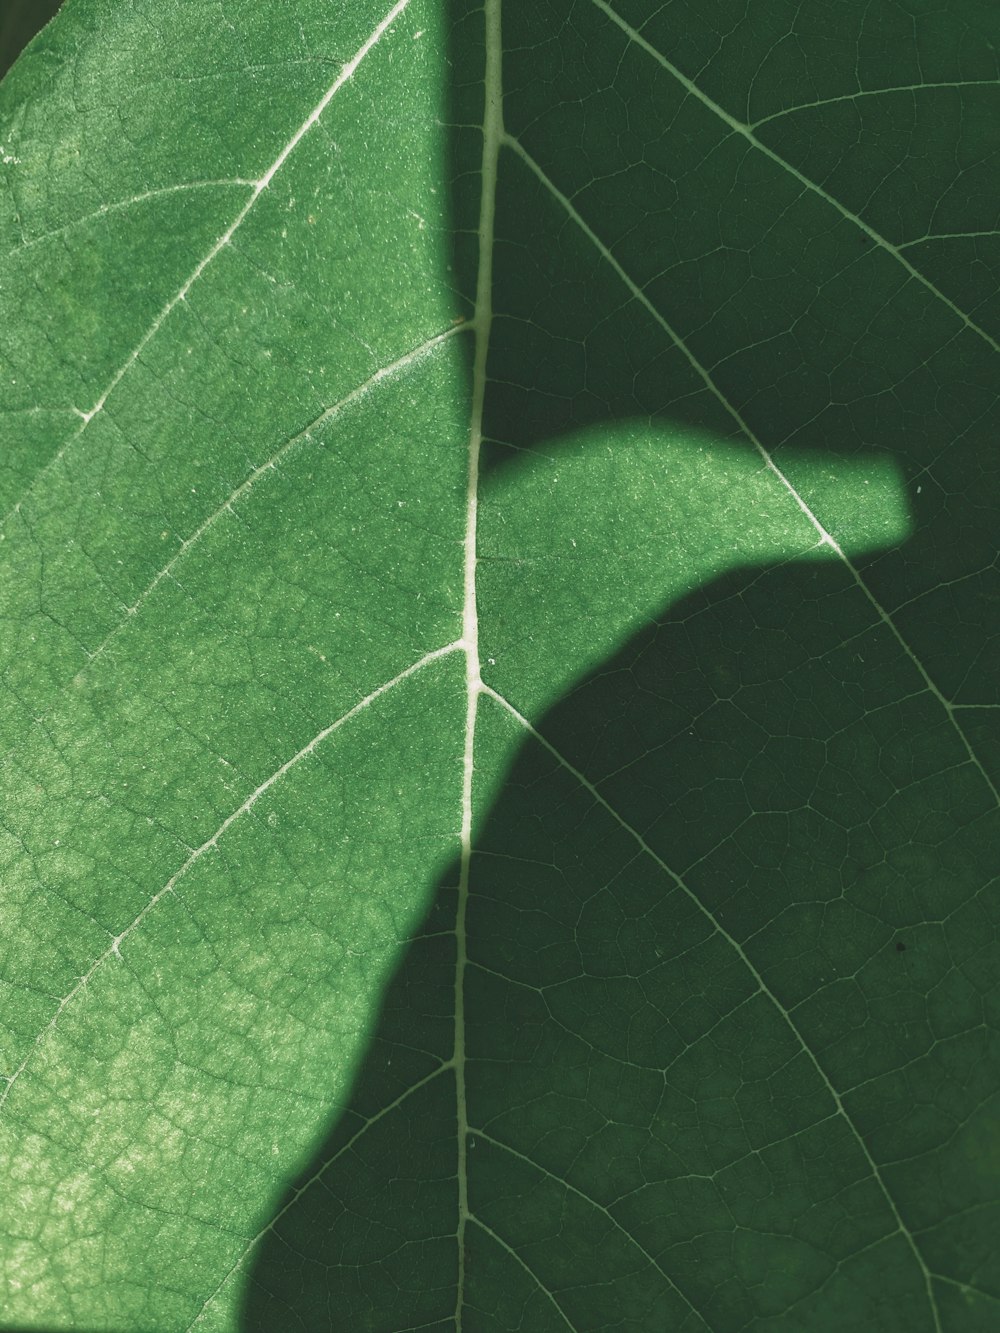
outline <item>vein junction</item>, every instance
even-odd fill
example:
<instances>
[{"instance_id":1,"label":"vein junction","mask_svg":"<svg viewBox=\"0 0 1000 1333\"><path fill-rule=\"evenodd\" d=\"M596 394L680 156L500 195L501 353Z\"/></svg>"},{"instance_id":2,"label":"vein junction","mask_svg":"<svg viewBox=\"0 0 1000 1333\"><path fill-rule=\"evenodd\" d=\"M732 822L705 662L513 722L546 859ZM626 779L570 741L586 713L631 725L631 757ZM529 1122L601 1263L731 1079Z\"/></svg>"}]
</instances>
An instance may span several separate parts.
<instances>
[{"instance_id":1,"label":"vein junction","mask_svg":"<svg viewBox=\"0 0 1000 1333\"><path fill-rule=\"evenodd\" d=\"M689 363L706 387L754 447L767 470L787 493L816 532L819 545L828 547L846 568L860 591L913 666L928 691L943 709L951 726L995 803L1000 807L1000 791L956 716L954 706L945 696L899 629L893 617L871 590L857 566L833 535L825 527L786 474L778 467L761 439L744 416L720 388L712 374L693 353L685 340L622 265L573 204L515 136L504 134L503 145L515 153L549 193L554 197L614 271L632 295L654 319Z\"/></svg>"},{"instance_id":2,"label":"vein junction","mask_svg":"<svg viewBox=\"0 0 1000 1333\"><path fill-rule=\"evenodd\" d=\"M112 939L111 943L60 1001L50 1019L42 1029L20 1063L8 1077L0 1095L0 1109L4 1106L14 1085L48 1036L56 1027L63 1012L86 987L97 972L113 957L120 957L121 946L140 926L161 901L174 890L177 884L205 854L213 850L233 824L252 809L269 790L312 753L330 736L398 685L427 666L464 648L464 640L456 641L428 653L371 692L349 710L323 729L265 780L229 815L211 836L191 852L182 865L150 899L130 924Z\"/></svg>"},{"instance_id":3,"label":"vein junction","mask_svg":"<svg viewBox=\"0 0 1000 1333\"><path fill-rule=\"evenodd\" d=\"M484 688L480 672L476 578L478 484L490 335L492 320L493 257L499 151L503 142L501 0L485 0L484 114L478 239L479 247L474 326L475 344L469 433L464 560L463 645L466 656L466 708L461 809L460 870L456 923L455 1036L453 1055L457 1098L458 1265L455 1318L456 1333L461 1333L465 1286L465 1234L470 1219L467 1176L468 1115L466 1098L464 981L467 964L466 929L471 861L475 736L478 701Z\"/></svg>"},{"instance_id":4,"label":"vein junction","mask_svg":"<svg viewBox=\"0 0 1000 1333\"><path fill-rule=\"evenodd\" d=\"M226 248L261 196L301 141L318 122L335 95L352 77L362 62L409 5L410 0L398 0L344 67L262 175L254 183L250 196L227 228L198 263L186 280L155 317L122 363L90 409L73 409L81 420L80 424L35 477L28 489L28 493L34 490L40 480L52 471L104 407L109 396L136 363L175 308L185 300L190 290L218 255ZM0 529L11 518L9 512L0 523ZM11 512L17 512L23 498Z\"/></svg>"}]
</instances>

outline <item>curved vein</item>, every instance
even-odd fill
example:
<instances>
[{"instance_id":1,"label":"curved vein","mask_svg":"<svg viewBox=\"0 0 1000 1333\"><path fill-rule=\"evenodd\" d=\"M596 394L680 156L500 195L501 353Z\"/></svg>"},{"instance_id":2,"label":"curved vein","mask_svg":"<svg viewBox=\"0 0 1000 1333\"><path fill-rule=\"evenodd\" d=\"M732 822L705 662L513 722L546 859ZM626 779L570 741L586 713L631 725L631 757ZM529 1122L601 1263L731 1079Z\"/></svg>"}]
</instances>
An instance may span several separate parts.
<instances>
[{"instance_id":1,"label":"curved vein","mask_svg":"<svg viewBox=\"0 0 1000 1333\"><path fill-rule=\"evenodd\" d=\"M911 1252L922 1275L936 1333L943 1333L932 1284L930 1271L883 1178L880 1169L846 1107L840 1094L802 1034L791 1013L770 988L742 945L722 924L677 871L672 868L601 793L582 771L577 768L504 697L491 687L485 685L482 691L508 712L529 735L569 773L692 903L740 960L790 1032L827 1091L836 1110L856 1142L902 1236Z\"/></svg>"},{"instance_id":2,"label":"curved vein","mask_svg":"<svg viewBox=\"0 0 1000 1333\"><path fill-rule=\"evenodd\" d=\"M901 85L872 89L860 89L854 92L817 100L813 102L794 105L761 117L748 124L747 128L752 131L772 121L804 111L845 102L851 102L865 98L907 93L913 94L927 90L954 89L982 86L1000 88L1000 80L992 79L964 80L943 81L912 85Z\"/></svg>"},{"instance_id":3,"label":"curved vein","mask_svg":"<svg viewBox=\"0 0 1000 1333\"><path fill-rule=\"evenodd\" d=\"M537 1289L550 1303L571 1333L577 1333L576 1329L558 1302L555 1296L542 1282L538 1276L518 1253L500 1236L477 1216L473 1215L469 1218L505 1252L510 1256L521 1269L525 1272L535 1285Z\"/></svg>"},{"instance_id":4,"label":"curved vein","mask_svg":"<svg viewBox=\"0 0 1000 1333\"><path fill-rule=\"evenodd\" d=\"M683 1302L695 1317L712 1333L711 1327L670 1275L632 1233L616 1219L610 1209L568 1181L557 1176L532 1158L509 1145L497 1139L482 1129L475 1129L475 1136L520 1160L543 1176L559 1185L602 1214L611 1224L667 1282L670 1288Z\"/></svg>"},{"instance_id":5,"label":"curved vein","mask_svg":"<svg viewBox=\"0 0 1000 1333\"><path fill-rule=\"evenodd\" d=\"M150 899L130 924L112 939L111 943L59 1002L52 1016L40 1032L20 1063L8 1079L0 1095L0 1110L4 1105L14 1085L48 1036L56 1027L63 1012L86 987L97 972L113 957L120 957L121 946L140 926L164 898L174 890L177 884L205 854L214 849L233 824L252 809L267 792L330 736L399 684L431 663L458 651L463 647L462 641L458 640L428 653L371 692L346 712L315 735L310 741L259 785L220 825L210 837L190 853L182 865Z\"/></svg>"},{"instance_id":6,"label":"curved vein","mask_svg":"<svg viewBox=\"0 0 1000 1333\"><path fill-rule=\"evenodd\" d=\"M311 434L365 397L382 382L419 363L451 337L466 331L467 326L454 326L427 340L419 346L376 372L286 441L263 463L253 470L248 476L179 546L172 557L154 576L131 605L127 606L122 618L97 646L87 654L87 661L68 682L62 682L52 703L42 713L32 718L29 731L43 724L68 686L78 684L121 632L127 627L161 582L170 577L178 564L226 513L232 512L234 507L268 471L274 470L285 456L297 446L311 439ZM19 742L11 746L0 758L0 765L4 765L19 748Z\"/></svg>"},{"instance_id":7,"label":"curved vein","mask_svg":"<svg viewBox=\"0 0 1000 1333\"><path fill-rule=\"evenodd\" d=\"M253 179L235 177L227 179L193 181L152 189L128 198L105 204L89 213L79 216L52 230L27 239L7 252L7 259L15 258L22 253L87 223L117 212L123 212L135 205L168 195L196 190L247 187L253 187L257 184Z\"/></svg>"},{"instance_id":8,"label":"curved vein","mask_svg":"<svg viewBox=\"0 0 1000 1333\"><path fill-rule=\"evenodd\" d=\"M680 83L682 87L749 144L790 175L805 189L821 198L896 260L909 275L948 308L966 327L980 338L994 351L1000 353L1000 343L958 306L903 255L900 247L889 240L777 152L759 139L750 126L734 117L705 93L664 56L636 29L619 16L606 0L591 1L630 39Z\"/></svg>"},{"instance_id":9,"label":"curved vein","mask_svg":"<svg viewBox=\"0 0 1000 1333\"><path fill-rule=\"evenodd\" d=\"M826 530L817 516L786 475L778 467L760 439L738 409L724 394L707 368L697 359L684 340L619 262L610 249L593 230L566 195L559 189L516 138L507 134L504 140L560 204L614 270L633 296L656 321L683 355L709 391L755 448L766 468L787 492L818 535L820 545L829 547L846 567L856 585L919 675L925 687L940 705L960 741L968 759L978 772L996 805L1000 808L1000 791L975 751L950 702L944 695L896 625L892 617L865 582L858 568L830 532Z\"/></svg>"},{"instance_id":10,"label":"curved vein","mask_svg":"<svg viewBox=\"0 0 1000 1333\"><path fill-rule=\"evenodd\" d=\"M287 440L263 463L253 470L241 484L180 545L169 561L161 568L140 593L135 602L126 608L124 617L96 648L88 656L88 661L72 680L76 683L136 614L161 582L170 576L177 565L223 516L249 492L265 473L275 469L284 457L299 445L310 439L311 434L365 397L382 382L417 364L449 338L465 330L462 325L437 334L387 366L380 369Z\"/></svg>"},{"instance_id":11,"label":"curved vein","mask_svg":"<svg viewBox=\"0 0 1000 1333\"><path fill-rule=\"evenodd\" d=\"M205 1300L198 1312L182 1332L188 1333L200 1323L207 1310L229 1280L241 1267L249 1255L265 1236L274 1231L283 1216L315 1185L320 1182L323 1176L342 1155L351 1150L357 1141L372 1127L387 1115L407 1101L410 1096L431 1082L452 1065L446 1061L408 1087L397 1097L364 1122L353 1135L306 1180L298 1187L280 1210L247 1242L238 1257L212 1292Z\"/></svg>"},{"instance_id":12,"label":"curved vein","mask_svg":"<svg viewBox=\"0 0 1000 1333\"><path fill-rule=\"evenodd\" d=\"M250 197L175 294L165 304L116 371L92 407L87 410L76 409L82 422L34 478L24 495L0 523L0 529L5 525L42 478L52 471L89 426L90 421L102 411L108 398L136 362L175 308L185 300L190 290L222 250L226 248L257 202L299 143L319 120L334 96L353 76L360 64L409 4L411 0L398 0L355 54L342 68L339 74L262 175L254 183Z\"/></svg>"}]
</instances>

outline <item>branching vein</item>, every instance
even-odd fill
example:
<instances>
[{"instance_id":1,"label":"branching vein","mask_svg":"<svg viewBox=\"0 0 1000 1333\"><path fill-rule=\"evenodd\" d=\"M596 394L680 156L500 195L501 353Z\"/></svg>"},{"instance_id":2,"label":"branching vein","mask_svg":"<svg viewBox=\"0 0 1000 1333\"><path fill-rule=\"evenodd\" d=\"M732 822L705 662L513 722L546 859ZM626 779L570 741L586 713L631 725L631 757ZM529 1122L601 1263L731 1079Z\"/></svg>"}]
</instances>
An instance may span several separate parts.
<instances>
[{"instance_id":1,"label":"branching vein","mask_svg":"<svg viewBox=\"0 0 1000 1333\"><path fill-rule=\"evenodd\" d=\"M185 300L191 289L217 256L226 248L261 196L301 141L318 122L326 108L337 93L352 77L364 59L408 6L411 0L398 0L395 4L341 71L306 118L287 141L271 164L254 183L250 196L226 229L196 266L177 292L168 300L113 375L91 408L77 410L82 422L34 479L26 494L30 493L42 478L52 471L104 407L111 394L128 373L176 307ZM10 512L17 512L25 497ZM9 512L0 527L11 518Z\"/></svg>"},{"instance_id":2,"label":"branching vein","mask_svg":"<svg viewBox=\"0 0 1000 1333\"><path fill-rule=\"evenodd\" d=\"M769 986L739 941L729 933L678 872L672 868L602 794L598 788L577 768L502 695L487 685L482 691L509 713L521 727L569 773L692 903L736 955L793 1036L797 1045L811 1065L831 1098L836 1111L850 1131L893 1218L897 1230L907 1245L922 1275L936 1333L941 1333L941 1324L930 1272L911 1231L906 1225L886 1184L880 1169L846 1107L841 1096L798 1027L792 1015Z\"/></svg>"},{"instance_id":3,"label":"branching vein","mask_svg":"<svg viewBox=\"0 0 1000 1333\"><path fill-rule=\"evenodd\" d=\"M323 729L265 780L230 814L207 840L191 852L182 865L148 901L132 922L113 938L110 944L60 1001L52 1016L7 1081L0 1095L0 1109L4 1105L13 1087L48 1036L56 1027L64 1011L87 986L97 972L113 957L120 957L121 947L197 862L216 847L233 824L252 809L262 797L294 768L316 750L326 739L398 685L430 664L462 649L463 641L457 641L428 653L367 695L349 710Z\"/></svg>"},{"instance_id":4,"label":"branching vein","mask_svg":"<svg viewBox=\"0 0 1000 1333\"><path fill-rule=\"evenodd\" d=\"M619 1222L609 1208L568 1181L556 1176L531 1157L482 1130L476 1129L476 1137L526 1164L530 1168L573 1195L602 1215L626 1241L638 1251L646 1262L664 1278L670 1288L705 1327L709 1328L704 1318L655 1257L646 1249L635 1235Z\"/></svg>"},{"instance_id":5,"label":"branching vein","mask_svg":"<svg viewBox=\"0 0 1000 1333\"><path fill-rule=\"evenodd\" d=\"M467 961L466 926L472 851L474 761L477 708L482 686L480 667L476 576L479 469L492 316L493 257L498 161L503 134L501 0L485 0L484 116L481 173L478 270L474 319L475 344L469 433L464 564L463 643L466 655L466 710L463 765L459 887L456 921L455 1036L453 1059L456 1077L458 1210L457 1232L458 1264L455 1316L456 1333L461 1333L465 1290L465 1237L469 1216L467 1168L468 1123L465 1074L465 974Z\"/></svg>"},{"instance_id":6,"label":"branching vein","mask_svg":"<svg viewBox=\"0 0 1000 1333\"><path fill-rule=\"evenodd\" d=\"M178 564L218 521L246 496L266 473L275 469L290 452L311 439L313 433L363 399L380 384L419 363L451 337L464 331L461 327L452 327L428 340L390 364L380 369L334 404L325 410L299 432L289 438L263 463L253 470L247 477L180 545L171 558L154 576L132 604L126 608L125 617L88 656L88 661L74 679L80 679L96 659L103 655L109 645L136 614L161 582L170 576Z\"/></svg>"},{"instance_id":7,"label":"branching vein","mask_svg":"<svg viewBox=\"0 0 1000 1333\"><path fill-rule=\"evenodd\" d=\"M846 567L856 585L919 675L925 687L942 707L967 756L988 789L995 804L1000 808L1000 791L975 751L951 704L934 681L901 632L890 614L872 592L855 564L814 512L789 479L776 464L761 440L739 410L724 394L707 368L701 364L682 337L623 267L609 248L594 231L568 198L556 185L516 138L505 134L504 144L512 149L560 204L620 278L634 297L656 321L684 356L706 387L753 445L768 471L785 490L817 533L820 545L828 547Z\"/></svg>"},{"instance_id":8,"label":"branching vein","mask_svg":"<svg viewBox=\"0 0 1000 1333\"><path fill-rule=\"evenodd\" d=\"M738 120L705 93L660 52L637 30L620 17L606 0L591 0L631 41L658 63L694 97L755 149L796 180L807 191L818 196L896 260L907 273L941 302L971 331L983 340L992 350L1000 352L1000 344L906 258L899 247L879 232L759 138L750 126Z\"/></svg>"},{"instance_id":9,"label":"branching vein","mask_svg":"<svg viewBox=\"0 0 1000 1333\"><path fill-rule=\"evenodd\" d=\"M397 1097L383 1106L360 1126L354 1134L331 1156L324 1161L312 1175L293 1191L287 1201L256 1234L247 1241L240 1253L212 1292L204 1301L197 1314L185 1328L183 1333L190 1333L202 1320L206 1312L235 1273L241 1269L249 1256L266 1236L275 1231L282 1218L299 1203L302 1197L321 1181L323 1177L339 1158L352 1150L357 1142L378 1123L409 1100L411 1096L438 1078L449 1067L443 1063L409 1086Z\"/></svg>"}]
</instances>

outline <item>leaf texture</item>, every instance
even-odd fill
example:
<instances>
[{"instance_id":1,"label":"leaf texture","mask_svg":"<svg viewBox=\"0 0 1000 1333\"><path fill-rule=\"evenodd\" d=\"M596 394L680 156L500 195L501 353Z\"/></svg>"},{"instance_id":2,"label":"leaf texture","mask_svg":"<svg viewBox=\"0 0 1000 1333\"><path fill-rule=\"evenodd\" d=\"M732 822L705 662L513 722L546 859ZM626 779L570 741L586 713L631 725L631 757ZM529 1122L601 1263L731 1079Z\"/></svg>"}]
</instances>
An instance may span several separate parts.
<instances>
[{"instance_id":1,"label":"leaf texture","mask_svg":"<svg viewBox=\"0 0 1000 1333\"><path fill-rule=\"evenodd\" d=\"M290 1329L558 1333L988 1333L997 1320L1000 1055L996 1029L1000 771L996 555L1000 21L979 1L801 5L582 0L258 5L71 0L0 86L0 496L0 730L2 1315L8 1329L258 1333Z\"/></svg>"}]
</instances>

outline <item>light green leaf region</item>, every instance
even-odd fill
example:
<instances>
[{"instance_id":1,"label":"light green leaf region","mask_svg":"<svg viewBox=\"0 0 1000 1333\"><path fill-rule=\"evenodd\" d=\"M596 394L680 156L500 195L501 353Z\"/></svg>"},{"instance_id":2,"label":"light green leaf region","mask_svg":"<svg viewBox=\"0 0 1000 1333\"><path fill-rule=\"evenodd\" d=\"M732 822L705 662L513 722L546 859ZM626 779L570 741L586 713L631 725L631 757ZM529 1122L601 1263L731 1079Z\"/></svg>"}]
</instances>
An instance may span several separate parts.
<instances>
[{"instance_id":1,"label":"light green leaf region","mask_svg":"<svg viewBox=\"0 0 1000 1333\"><path fill-rule=\"evenodd\" d=\"M997 1042L1000 644L996 630L1000 308L1000 18L989 3L593 0L228 3L70 0L0 86L0 493L0 919L0 1321L5 1329L123 1333L452 1330L463 1333L988 1333L1000 1318L1000 1046Z\"/></svg>"}]
</instances>

